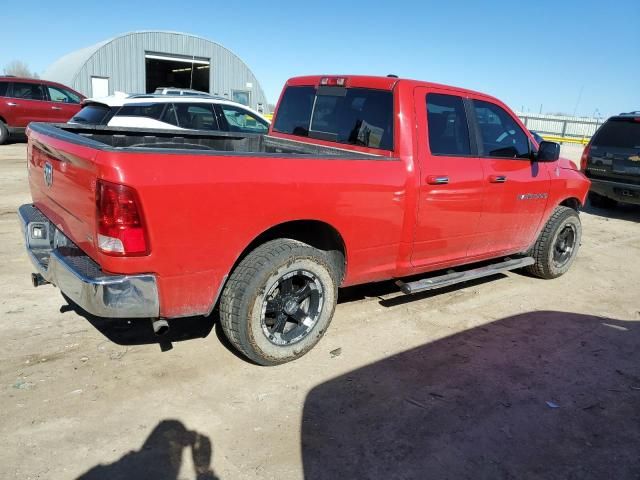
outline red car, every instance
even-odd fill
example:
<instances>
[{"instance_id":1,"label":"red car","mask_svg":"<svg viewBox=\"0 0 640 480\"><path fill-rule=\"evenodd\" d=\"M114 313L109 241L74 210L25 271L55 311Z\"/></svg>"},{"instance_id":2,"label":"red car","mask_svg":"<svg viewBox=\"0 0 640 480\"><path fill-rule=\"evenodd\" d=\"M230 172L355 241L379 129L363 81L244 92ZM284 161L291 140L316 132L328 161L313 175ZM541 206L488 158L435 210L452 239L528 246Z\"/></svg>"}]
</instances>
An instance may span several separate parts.
<instances>
[{"instance_id":1,"label":"red car","mask_svg":"<svg viewBox=\"0 0 640 480\"><path fill-rule=\"evenodd\" d=\"M4 76L0 76L0 144L4 143L11 137L23 134L27 125L31 122L66 122L81 109L80 103L85 97L79 93L63 85L45 80Z\"/></svg>"},{"instance_id":2,"label":"red car","mask_svg":"<svg viewBox=\"0 0 640 480\"><path fill-rule=\"evenodd\" d=\"M37 271L32 278L35 286L51 282L86 311L102 317L151 318L156 332L168 329L167 319L218 312L225 333L240 352L259 364L277 364L297 358L313 347L327 330L336 305L337 287L393 279L406 295L521 267L547 280L567 272L580 246L581 226L578 214L589 189L589 181L570 161L559 159L559 144L544 141L538 146L515 114L499 100L477 92L429 83L395 78L360 76L307 76L287 81L268 136L188 131L175 132L75 125L57 126L34 123L29 126L28 169L33 204L23 205L19 210L29 253ZM401 279L419 273L425 278L409 282Z\"/></svg>"}]
</instances>

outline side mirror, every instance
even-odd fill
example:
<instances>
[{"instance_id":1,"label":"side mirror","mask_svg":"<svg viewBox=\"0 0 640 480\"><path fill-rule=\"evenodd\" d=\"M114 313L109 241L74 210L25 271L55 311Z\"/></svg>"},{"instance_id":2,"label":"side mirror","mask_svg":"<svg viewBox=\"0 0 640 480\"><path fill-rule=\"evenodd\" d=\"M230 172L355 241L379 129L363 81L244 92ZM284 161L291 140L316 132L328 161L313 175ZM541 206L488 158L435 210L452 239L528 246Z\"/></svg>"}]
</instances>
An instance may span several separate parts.
<instances>
[{"instance_id":1,"label":"side mirror","mask_svg":"<svg viewBox=\"0 0 640 480\"><path fill-rule=\"evenodd\" d=\"M558 160L560 153L560 146L558 143L546 141L540 142L538 151L534 158L535 161L542 162L554 162Z\"/></svg>"}]
</instances>

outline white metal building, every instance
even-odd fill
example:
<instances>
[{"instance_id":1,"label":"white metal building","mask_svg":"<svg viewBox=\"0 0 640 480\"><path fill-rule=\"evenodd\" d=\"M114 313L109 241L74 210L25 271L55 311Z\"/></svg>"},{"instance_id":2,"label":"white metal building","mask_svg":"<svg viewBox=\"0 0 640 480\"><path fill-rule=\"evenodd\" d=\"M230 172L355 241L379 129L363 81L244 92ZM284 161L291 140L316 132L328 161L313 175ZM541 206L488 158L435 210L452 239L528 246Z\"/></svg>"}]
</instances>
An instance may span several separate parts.
<instances>
[{"instance_id":1,"label":"white metal building","mask_svg":"<svg viewBox=\"0 0 640 480\"><path fill-rule=\"evenodd\" d=\"M151 93L158 87L190 88L226 97L260 111L266 111L267 103L264 93L256 78L246 64L236 55L221 45L206 39L189 34L164 31L140 31L128 33L70 53L51 64L43 74L44 78L65 84L90 97L106 96L117 91L129 93Z\"/></svg>"}]
</instances>

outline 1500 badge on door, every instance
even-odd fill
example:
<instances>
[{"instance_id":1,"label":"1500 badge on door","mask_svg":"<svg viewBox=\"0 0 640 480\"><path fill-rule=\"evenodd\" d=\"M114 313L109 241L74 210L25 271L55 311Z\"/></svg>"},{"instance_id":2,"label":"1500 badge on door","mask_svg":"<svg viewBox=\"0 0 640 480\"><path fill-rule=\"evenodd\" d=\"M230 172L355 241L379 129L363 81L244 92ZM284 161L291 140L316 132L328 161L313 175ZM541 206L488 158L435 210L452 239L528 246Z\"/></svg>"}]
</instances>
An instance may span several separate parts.
<instances>
[{"instance_id":1,"label":"1500 badge on door","mask_svg":"<svg viewBox=\"0 0 640 480\"><path fill-rule=\"evenodd\" d=\"M548 197L548 193L529 193L525 194L522 194L518 195L518 199L521 200L545 199Z\"/></svg>"}]
</instances>

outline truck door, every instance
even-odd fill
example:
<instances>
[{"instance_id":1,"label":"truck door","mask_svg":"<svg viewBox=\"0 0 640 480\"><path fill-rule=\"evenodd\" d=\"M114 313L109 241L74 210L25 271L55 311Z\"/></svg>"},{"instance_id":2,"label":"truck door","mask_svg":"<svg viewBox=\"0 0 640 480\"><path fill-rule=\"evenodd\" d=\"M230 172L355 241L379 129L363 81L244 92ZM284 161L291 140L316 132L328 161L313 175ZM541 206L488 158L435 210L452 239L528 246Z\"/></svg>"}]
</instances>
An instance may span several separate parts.
<instances>
[{"instance_id":1,"label":"truck door","mask_svg":"<svg viewBox=\"0 0 640 480\"><path fill-rule=\"evenodd\" d=\"M468 106L477 135L478 152L484 173L485 200L480 223L479 235L469 251L470 256L528 248L532 242L546 207L550 187L549 164L534 162L531 159L532 142L514 117L500 105L483 99L469 99Z\"/></svg>"},{"instance_id":2,"label":"truck door","mask_svg":"<svg viewBox=\"0 0 640 480\"><path fill-rule=\"evenodd\" d=\"M477 234L483 199L483 170L477 156L474 142L471 136L463 99L446 91L419 86L414 92L417 123L417 163L419 170L419 201L411 263L416 267L445 263L465 258L468 250Z\"/></svg>"}]
</instances>

